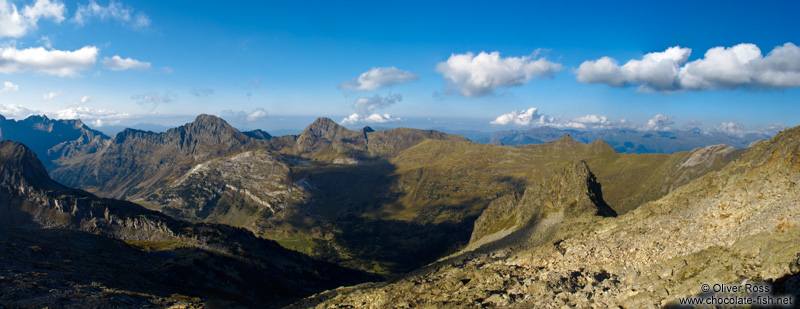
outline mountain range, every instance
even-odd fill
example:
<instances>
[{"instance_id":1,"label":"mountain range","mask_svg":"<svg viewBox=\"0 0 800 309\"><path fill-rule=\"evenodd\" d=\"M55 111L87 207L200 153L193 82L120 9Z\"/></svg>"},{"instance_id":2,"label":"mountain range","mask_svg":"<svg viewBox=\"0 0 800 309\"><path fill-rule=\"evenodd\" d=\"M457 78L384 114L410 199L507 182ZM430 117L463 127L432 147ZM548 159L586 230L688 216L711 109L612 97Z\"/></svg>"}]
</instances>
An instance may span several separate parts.
<instances>
[{"instance_id":1,"label":"mountain range","mask_svg":"<svg viewBox=\"0 0 800 309\"><path fill-rule=\"evenodd\" d=\"M691 267L674 264L680 258L709 262L709 256L720 249L727 258L733 251L787 267L793 263L774 250L798 251L789 246L754 249L753 243L737 244L753 233L778 241L797 228L790 211L797 206L793 183L797 182L797 129L786 130L769 141L748 142L732 140L734 145L712 145L671 153L626 153L602 139L582 143L589 136L580 131L540 130L558 136L519 146L477 143L461 136L437 131L400 128L388 130L350 130L322 117L296 135L273 136L261 130L241 132L216 116L200 115L192 122L160 133L127 129L111 138L88 128L77 120L53 120L38 116L19 121L0 119L2 138L34 145L30 149L14 142L3 142L4 186L8 241L30 246L63 248L69 244L53 244L60 233L69 233L77 243L104 243L125 259L149 255L140 270L158 269L175 278L191 278L199 283L176 290L169 281L157 281L158 286L112 285L109 278L69 277L62 272L54 279L15 275L15 282L81 287L94 278L109 288L142 295L140 304L227 304L278 306L321 291L296 306L349 307L369 304L376 307L409 305L452 306L479 306L582 305L574 301L597 294L596 304L633 306L669 304L679 295L691 295L688 285L676 286L668 277L648 278L646 271L688 271ZM740 274L778 284L794 277L760 264ZM24 298L29 306L55 305L39 294ZM116 301L94 295L62 305ZM39 266L34 258L30 264L20 263L7 267L8 273ZM321 292L338 286L379 279L391 280ZM660 133L643 139L670 141L685 139ZM175 262L191 258L198 267L173 268ZM706 236L708 230L736 234L729 239ZM665 144L660 150L700 143L701 137L682 144ZM218 269L228 257L237 261L231 270ZM682 275L692 280L726 278L719 270L720 277ZM217 279L234 283L229 290L216 285ZM620 247L637 259L627 260L619 256ZM768 212L790 217L768 220ZM36 237L24 238L22 231L35 231ZM284 292L257 296L264 289ZM33 255L14 246L7 250ZM668 291L666 296L649 285ZM731 203L742 209L730 212Z\"/></svg>"}]
</instances>

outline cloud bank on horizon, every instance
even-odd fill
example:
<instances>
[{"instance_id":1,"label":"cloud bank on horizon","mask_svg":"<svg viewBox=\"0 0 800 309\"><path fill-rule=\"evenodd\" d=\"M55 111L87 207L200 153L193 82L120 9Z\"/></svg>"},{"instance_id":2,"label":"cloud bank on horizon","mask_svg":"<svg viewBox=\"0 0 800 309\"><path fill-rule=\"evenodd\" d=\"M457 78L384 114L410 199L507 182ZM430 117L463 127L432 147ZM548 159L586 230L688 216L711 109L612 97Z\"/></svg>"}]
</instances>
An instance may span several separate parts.
<instances>
[{"instance_id":1,"label":"cloud bank on horizon","mask_svg":"<svg viewBox=\"0 0 800 309\"><path fill-rule=\"evenodd\" d=\"M551 127L561 129L594 130L613 129L626 129L642 131L667 131L681 129L675 127L675 117L671 115L656 114L641 125L637 126L627 119L621 119L617 121L612 121L606 116L591 114L570 119L560 116L549 116L540 113L538 108L532 107L524 110L508 112L497 117L489 123L498 127L530 128L541 127ZM774 134L778 131L786 128L786 125L779 123L761 126L752 130L747 130L738 120L737 121L723 122L716 126L704 130L705 133L721 133L740 136L747 133ZM683 129L695 129L701 122L691 119Z\"/></svg>"}]
</instances>

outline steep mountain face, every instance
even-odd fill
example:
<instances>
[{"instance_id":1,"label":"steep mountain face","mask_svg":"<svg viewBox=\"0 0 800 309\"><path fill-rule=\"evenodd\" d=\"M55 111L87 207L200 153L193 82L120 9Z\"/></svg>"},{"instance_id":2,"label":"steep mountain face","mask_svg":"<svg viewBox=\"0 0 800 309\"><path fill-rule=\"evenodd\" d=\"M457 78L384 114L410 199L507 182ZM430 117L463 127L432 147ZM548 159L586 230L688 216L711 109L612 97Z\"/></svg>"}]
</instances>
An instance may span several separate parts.
<instances>
[{"instance_id":1,"label":"steep mountain face","mask_svg":"<svg viewBox=\"0 0 800 309\"><path fill-rule=\"evenodd\" d=\"M162 212L171 216L188 220L219 223L248 228L258 234L268 230L273 234L269 238L276 238L274 225L283 221L293 206L300 204L310 197L309 190L302 182L293 182L290 167L280 155L263 150L252 150L236 154L215 158L196 165L189 171L178 179L159 189L138 202L152 209L158 209Z\"/></svg>"},{"instance_id":2,"label":"steep mountain face","mask_svg":"<svg viewBox=\"0 0 800 309\"><path fill-rule=\"evenodd\" d=\"M505 145L518 145L539 144L556 140L564 134L568 134L580 142L589 143L599 140L603 140L620 153L673 153L681 151L685 151L717 144L723 144L730 145L738 149L747 148L752 142L762 139L767 139L770 135L757 133L746 133L739 135L734 135L718 132L706 132L697 128L686 130L662 131L639 131L632 129L610 129L589 131L569 130L558 129L549 127L539 127L523 131L513 130L495 132L487 137L475 141L485 143L501 143Z\"/></svg>"},{"instance_id":3,"label":"steep mountain face","mask_svg":"<svg viewBox=\"0 0 800 309\"><path fill-rule=\"evenodd\" d=\"M23 120L10 120L0 115L0 140L10 140L24 143L39 156L47 167L52 167L51 161L63 155L67 155L72 152L90 152L97 149L108 137L97 131L88 128L79 120L56 120L50 119L45 116L31 116Z\"/></svg>"},{"instance_id":4,"label":"steep mountain face","mask_svg":"<svg viewBox=\"0 0 800 309\"><path fill-rule=\"evenodd\" d=\"M617 213L603 200L601 186L585 161L572 162L565 168L540 178L531 180L521 197L515 194L499 198L493 201L475 222L468 248L476 248L481 245L503 238L507 243L513 238L517 241L538 241L530 238L536 228L541 233L548 228L556 225L566 217L572 218L586 215L608 217L616 217ZM513 237L508 236L516 231L518 235Z\"/></svg>"},{"instance_id":5,"label":"steep mountain face","mask_svg":"<svg viewBox=\"0 0 800 309\"><path fill-rule=\"evenodd\" d=\"M721 169L695 179L660 198L616 218L604 218L596 216L566 216L553 228L545 220L535 221L533 232L524 237L511 233L472 251L440 261L392 282L368 284L329 291L298 303L297 307L342 308L367 302L373 306L442 307L486 306L523 308L572 306L583 307L653 307L679 304L679 298L691 296L712 297L715 292L703 293L702 284L731 286L748 283L768 287L772 296L799 296L800 217L796 216L800 206L800 126L782 132L769 141L755 145L737 159ZM476 227L476 235L492 235L483 227L519 221L525 212L511 211L507 217L495 210L493 215L487 215ZM549 201L519 199L518 205L508 206L500 205L489 208L514 210L549 207ZM558 199L551 209L570 209L571 199ZM548 181L574 186L555 175ZM513 205L515 199L512 195L504 201ZM757 297L744 291L741 295Z\"/></svg>"},{"instance_id":6,"label":"steep mountain face","mask_svg":"<svg viewBox=\"0 0 800 309\"><path fill-rule=\"evenodd\" d=\"M195 297L200 304L205 300L248 306L274 306L328 287L369 279L363 274L311 259L298 253L286 250L274 242L258 238L245 230L222 225L190 224L128 202L99 198L83 191L70 189L51 180L35 154L22 144L2 140L0 148L0 216L2 223L0 246L7 248L3 252L16 252L30 256L27 260L4 264L0 271L4 279L0 281L0 302L17 306L84 306L104 297L92 290L88 294L74 289L101 280L98 286L142 296L141 303L168 303L176 301L175 293ZM71 250L56 254L50 254L64 245L54 245L53 234L69 236L62 243L80 243L83 248L107 247L110 253L87 258L92 261L101 261L100 266L84 262L64 264L64 256L80 260L91 253ZM132 272L155 276L142 281L125 283L110 278L107 274ZM52 291L43 291L38 288L20 294L19 284L38 286L40 282ZM43 297L44 292L70 296L66 300ZM141 248L139 254L119 240ZM21 251L17 241L35 249ZM64 232L49 232L52 228ZM53 262L61 266L52 269ZM114 256L124 258L117 261Z\"/></svg>"},{"instance_id":7,"label":"steep mountain face","mask_svg":"<svg viewBox=\"0 0 800 309\"><path fill-rule=\"evenodd\" d=\"M82 188L111 198L139 198L191 168L192 164L229 153L266 145L264 141L248 137L229 125L222 119L208 115L199 115L194 122L161 133L157 133L127 129L120 133L95 152L75 153L54 161L56 167L50 171L53 178L69 186Z\"/></svg>"}]
</instances>

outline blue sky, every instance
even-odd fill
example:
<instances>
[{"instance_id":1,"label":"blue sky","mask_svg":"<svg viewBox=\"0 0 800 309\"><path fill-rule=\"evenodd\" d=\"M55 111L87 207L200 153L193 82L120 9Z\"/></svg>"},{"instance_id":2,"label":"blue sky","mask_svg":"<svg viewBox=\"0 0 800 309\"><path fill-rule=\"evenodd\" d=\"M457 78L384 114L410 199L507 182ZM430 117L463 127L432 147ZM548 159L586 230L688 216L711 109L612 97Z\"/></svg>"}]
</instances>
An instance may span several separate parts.
<instances>
[{"instance_id":1,"label":"blue sky","mask_svg":"<svg viewBox=\"0 0 800 309\"><path fill-rule=\"evenodd\" d=\"M326 116L353 128L362 126L473 129L487 131L543 125L584 129L618 127L645 129L677 129L692 126L737 133L800 125L800 48L795 14L800 8L797 2L674 1L667 3L541 2L361 2L301 1L242 3L213 3L202 1L116 1L0 0L0 113L14 119L41 112L55 118L78 117L96 128L152 123L170 126L180 125L203 113L219 115L241 129L300 129L315 117ZM745 60L730 62L736 56L747 56Z\"/></svg>"}]
</instances>

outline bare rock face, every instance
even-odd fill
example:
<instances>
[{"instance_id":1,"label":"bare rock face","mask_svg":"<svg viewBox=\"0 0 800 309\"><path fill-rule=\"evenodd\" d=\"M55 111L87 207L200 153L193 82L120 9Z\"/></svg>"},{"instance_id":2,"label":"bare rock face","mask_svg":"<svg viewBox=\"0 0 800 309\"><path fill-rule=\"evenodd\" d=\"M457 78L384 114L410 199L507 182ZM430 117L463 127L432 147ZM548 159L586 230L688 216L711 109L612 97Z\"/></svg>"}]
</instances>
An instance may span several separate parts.
<instances>
[{"instance_id":1,"label":"bare rock face","mask_svg":"<svg viewBox=\"0 0 800 309\"><path fill-rule=\"evenodd\" d=\"M518 197L514 194L502 197L493 201L476 221L471 238L470 243L474 244L486 237L497 239L499 235L491 236L496 233L507 235L522 228L532 228L541 223L543 219L585 216L617 217L616 212L606 204L602 197L601 187L596 178L584 161L571 162L567 167L537 179L531 180L531 184L526 188L523 195Z\"/></svg>"}]
</instances>

